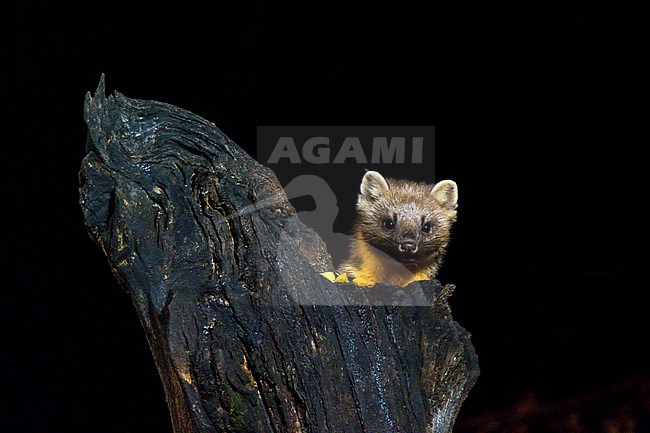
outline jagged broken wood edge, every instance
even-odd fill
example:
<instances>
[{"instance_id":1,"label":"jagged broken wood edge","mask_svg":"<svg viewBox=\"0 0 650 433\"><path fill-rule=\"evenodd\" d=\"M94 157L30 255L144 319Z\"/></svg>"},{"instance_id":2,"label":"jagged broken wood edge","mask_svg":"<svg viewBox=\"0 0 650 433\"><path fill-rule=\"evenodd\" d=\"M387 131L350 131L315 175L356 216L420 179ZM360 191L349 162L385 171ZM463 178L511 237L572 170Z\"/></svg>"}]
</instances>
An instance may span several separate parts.
<instances>
[{"instance_id":1,"label":"jagged broken wood edge","mask_svg":"<svg viewBox=\"0 0 650 433\"><path fill-rule=\"evenodd\" d=\"M187 111L159 102L130 99L116 92L107 98L103 76L93 97L88 93L84 108L90 136L80 174L80 201L89 233L105 252L114 274L132 298L144 328L166 391L174 432L366 432L450 432L459 409L480 373L469 334L452 319L447 299L451 291L433 280L401 289L381 285L369 291L349 284L332 284L318 274L333 267L325 246L315 233L300 223L272 171L258 164L211 123Z\"/></svg>"}]
</instances>

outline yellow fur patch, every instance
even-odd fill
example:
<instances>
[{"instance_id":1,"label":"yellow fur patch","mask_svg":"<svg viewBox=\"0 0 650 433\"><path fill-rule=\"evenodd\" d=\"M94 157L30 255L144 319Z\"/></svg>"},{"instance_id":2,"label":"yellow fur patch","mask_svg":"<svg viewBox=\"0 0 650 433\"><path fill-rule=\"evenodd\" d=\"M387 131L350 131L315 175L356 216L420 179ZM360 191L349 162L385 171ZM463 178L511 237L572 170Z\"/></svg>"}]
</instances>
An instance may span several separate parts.
<instances>
[{"instance_id":1,"label":"yellow fur patch","mask_svg":"<svg viewBox=\"0 0 650 433\"><path fill-rule=\"evenodd\" d=\"M370 287L375 285L376 283L375 281L369 278L362 276L358 276L352 280L353 283L358 286Z\"/></svg>"},{"instance_id":2,"label":"yellow fur patch","mask_svg":"<svg viewBox=\"0 0 650 433\"><path fill-rule=\"evenodd\" d=\"M340 283L345 283L349 282L347 274L344 274L344 273L337 276L335 282Z\"/></svg>"},{"instance_id":3,"label":"yellow fur patch","mask_svg":"<svg viewBox=\"0 0 650 433\"><path fill-rule=\"evenodd\" d=\"M345 283L349 282L348 277L346 274L338 274L338 276L335 272L329 271L321 273L321 276L325 277L325 278L334 283Z\"/></svg>"}]
</instances>

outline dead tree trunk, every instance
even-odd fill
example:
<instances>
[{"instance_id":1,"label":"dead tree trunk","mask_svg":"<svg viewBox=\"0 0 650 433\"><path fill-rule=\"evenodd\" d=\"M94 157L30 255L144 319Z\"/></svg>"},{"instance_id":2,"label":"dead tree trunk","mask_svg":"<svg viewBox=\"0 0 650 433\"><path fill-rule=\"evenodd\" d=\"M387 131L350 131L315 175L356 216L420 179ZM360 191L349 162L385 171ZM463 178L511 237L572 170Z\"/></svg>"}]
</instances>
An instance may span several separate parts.
<instances>
[{"instance_id":1,"label":"dead tree trunk","mask_svg":"<svg viewBox=\"0 0 650 433\"><path fill-rule=\"evenodd\" d=\"M163 381L175 432L306 433L387 433L450 432L459 408L478 376L477 359L467 332L452 320L447 298L454 288L432 281L401 288L381 286L365 290L349 284L333 284L318 274L332 268L327 250L317 235L300 223L273 173L257 163L210 122L179 108L159 102L133 100L116 93L106 98L103 77L96 94L85 99L85 117L90 133L80 175L81 204L89 233L105 252L116 277L133 299Z\"/></svg>"}]
</instances>

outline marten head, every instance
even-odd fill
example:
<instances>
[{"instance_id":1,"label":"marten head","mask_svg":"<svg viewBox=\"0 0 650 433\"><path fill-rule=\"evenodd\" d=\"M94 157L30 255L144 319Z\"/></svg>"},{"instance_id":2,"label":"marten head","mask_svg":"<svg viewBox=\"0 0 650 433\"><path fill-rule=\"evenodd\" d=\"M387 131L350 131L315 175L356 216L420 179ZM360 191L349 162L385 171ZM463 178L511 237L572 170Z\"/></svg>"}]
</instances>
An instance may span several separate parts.
<instances>
[{"instance_id":1,"label":"marten head","mask_svg":"<svg viewBox=\"0 0 650 433\"><path fill-rule=\"evenodd\" d=\"M434 185L403 180L386 179L376 171L368 171L362 181L357 204L358 215L355 225L355 236L373 247L382 251L408 268L417 268L440 259L449 240L451 228L456 219L456 212L458 197L458 191L456 183L450 180L444 180Z\"/></svg>"}]
</instances>

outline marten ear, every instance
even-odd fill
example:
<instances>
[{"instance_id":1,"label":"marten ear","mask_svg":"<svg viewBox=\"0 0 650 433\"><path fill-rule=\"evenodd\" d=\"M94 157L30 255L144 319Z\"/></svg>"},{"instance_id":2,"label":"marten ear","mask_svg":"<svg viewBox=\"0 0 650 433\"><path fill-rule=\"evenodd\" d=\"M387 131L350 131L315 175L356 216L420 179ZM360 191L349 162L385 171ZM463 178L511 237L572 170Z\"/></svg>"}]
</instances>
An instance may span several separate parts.
<instances>
[{"instance_id":1,"label":"marten ear","mask_svg":"<svg viewBox=\"0 0 650 433\"><path fill-rule=\"evenodd\" d=\"M375 171L368 171L363 177L360 189L361 195L365 198L370 200L375 199L379 197L384 194L388 193L389 189L388 184L384 178L381 174Z\"/></svg>"},{"instance_id":2,"label":"marten ear","mask_svg":"<svg viewBox=\"0 0 650 433\"><path fill-rule=\"evenodd\" d=\"M458 197L458 189L457 185L454 181L450 180L443 180L436 184L431 190L431 194L436 203L445 208L452 210L457 207Z\"/></svg>"}]
</instances>

